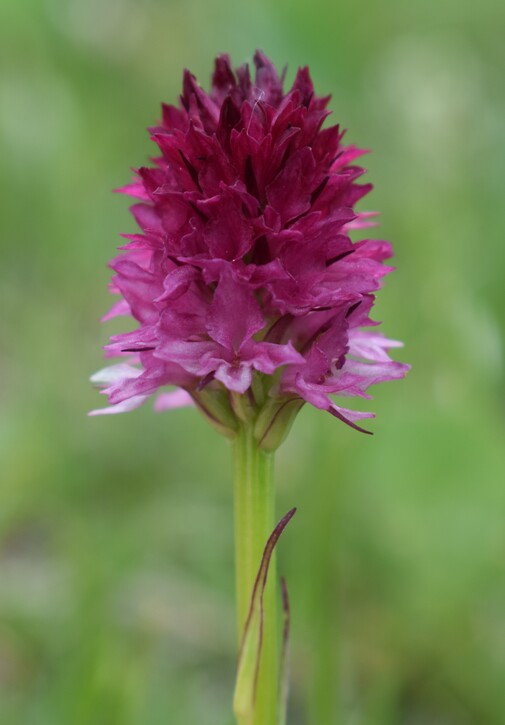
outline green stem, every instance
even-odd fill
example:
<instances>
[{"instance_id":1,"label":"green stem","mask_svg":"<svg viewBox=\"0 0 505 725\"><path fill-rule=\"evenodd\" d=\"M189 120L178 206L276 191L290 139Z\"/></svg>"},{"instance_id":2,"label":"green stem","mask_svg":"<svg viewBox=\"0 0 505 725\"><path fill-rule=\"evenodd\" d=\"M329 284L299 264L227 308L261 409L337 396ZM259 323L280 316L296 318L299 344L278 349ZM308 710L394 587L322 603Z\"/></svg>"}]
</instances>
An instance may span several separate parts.
<instances>
[{"instance_id":1,"label":"green stem","mask_svg":"<svg viewBox=\"0 0 505 725\"><path fill-rule=\"evenodd\" d=\"M249 610L251 595L265 545L275 526L275 493L273 479L273 454L259 449L251 426L242 426L233 442L235 485L235 530L237 615L238 637L240 643ZM238 725L277 725L278 677L277 606L277 588L275 558L273 554L263 601L264 611L262 648L253 720L239 718Z\"/></svg>"}]
</instances>

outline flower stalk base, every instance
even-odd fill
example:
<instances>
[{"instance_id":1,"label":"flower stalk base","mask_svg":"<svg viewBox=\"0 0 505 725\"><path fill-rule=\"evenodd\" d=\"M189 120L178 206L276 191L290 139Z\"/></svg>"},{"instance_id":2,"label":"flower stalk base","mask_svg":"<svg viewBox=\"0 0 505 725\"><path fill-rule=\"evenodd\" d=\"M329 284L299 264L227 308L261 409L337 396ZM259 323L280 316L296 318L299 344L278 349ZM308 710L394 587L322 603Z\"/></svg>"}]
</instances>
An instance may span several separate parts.
<instances>
[{"instance_id":1,"label":"flower stalk base","mask_svg":"<svg viewBox=\"0 0 505 725\"><path fill-rule=\"evenodd\" d=\"M251 605L251 596L261 563L265 545L275 526L275 494L273 478L273 454L260 449L251 426L243 424L233 442L235 493L235 539L238 642L242 642L245 627ZM254 706L252 710L239 712L235 706L238 725L278 725L278 711L279 661L277 630L277 590L275 552L270 562L267 582L263 595L263 608L260 661L255 688Z\"/></svg>"}]
</instances>

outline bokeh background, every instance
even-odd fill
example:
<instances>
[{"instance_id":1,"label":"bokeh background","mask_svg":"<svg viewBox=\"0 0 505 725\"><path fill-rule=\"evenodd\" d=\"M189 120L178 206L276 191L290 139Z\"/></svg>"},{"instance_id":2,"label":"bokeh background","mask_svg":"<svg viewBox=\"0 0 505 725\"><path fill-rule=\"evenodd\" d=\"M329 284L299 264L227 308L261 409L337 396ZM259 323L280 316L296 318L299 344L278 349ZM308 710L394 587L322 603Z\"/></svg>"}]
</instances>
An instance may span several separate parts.
<instances>
[{"instance_id":1,"label":"bokeh background","mask_svg":"<svg viewBox=\"0 0 505 725\"><path fill-rule=\"evenodd\" d=\"M300 509L279 547L279 568L287 576L292 600L292 669L290 725L497 725L505 722L505 412L504 400L505 144L505 6L501 0L336 1L262 0L246 3L215 0L4 0L0 3L1 307L0 364L0 722L4 725L229 725L234 672L233 579L231 475L228 445L191 409L158 415L147 406L129 415L90 420L85 413L102 402L87 380L103 364L100 348L114 328L97 322L109 305L106 263L119 243L118 233L135 229L124 198L111 194L153 150L144 129L158 117L160 100L176 100L184 65L207 85L214 55L227 50L238 65L260 47L293 76L298 65L309 64L319 93L333 92L334 117L349 129L348 140L375 150L366 162L376 189L367 204L382 211L380 234L394 242L398 271L388 279L376 309L388 335L407 341L400 358L414 366L407 380L376 388L374 438L364 437L318 411L303 410L278 456L279 514L295 504Z\"/></svg>"}]
</instances>

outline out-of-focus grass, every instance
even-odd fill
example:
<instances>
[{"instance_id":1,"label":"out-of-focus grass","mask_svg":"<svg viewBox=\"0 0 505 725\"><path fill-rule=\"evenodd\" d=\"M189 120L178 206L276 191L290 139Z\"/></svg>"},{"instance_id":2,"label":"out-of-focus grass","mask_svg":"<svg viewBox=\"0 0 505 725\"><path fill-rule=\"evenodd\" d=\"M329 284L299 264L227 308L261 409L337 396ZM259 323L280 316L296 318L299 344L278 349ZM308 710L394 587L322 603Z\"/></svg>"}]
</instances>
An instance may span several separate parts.
<instances>
[{"instance_id":1,"label":"out-of-focus grass","mask_svg":"<svg viewBox=\"0 0 505 725\"><path fill-rule=\"evenodd\" d=\"M288 577L293 607L291 724L474 725L505 723L505 508L503 330L505 247L503 242L505 165L503 3L487 0L475 5L443 0L410 3L361 0L341 7L327 0L244 4L203 1L6 0L0 7L1 300L0 723L7 725L229 724L234 665L232 513L228 448L192 410L157 416L148 408L112 419L86 419L98 398L85 381L102 364L99 347L111 330L100 330L97 319L108 308L106 260L113 254L118 232L133 229L124 200L109 195L152 150L143 129L157 117L159 101L176 99L182 66L189 65L206 84L214 54L228 49L238 65L259 45L279 63L310 64L318 90L335 94L331 105L353 141L375 149L367 164L377 188L369 202L383 213L380 233L394 241L399 270L388 282L376 309L387 333L408 342L401 357L414 365L408 380L376 390L374 439L363 437L315 411L304 410L278 457L279 513L296 504L300 509L280 548L280 567Z\"/></svg>"}]
</instances>

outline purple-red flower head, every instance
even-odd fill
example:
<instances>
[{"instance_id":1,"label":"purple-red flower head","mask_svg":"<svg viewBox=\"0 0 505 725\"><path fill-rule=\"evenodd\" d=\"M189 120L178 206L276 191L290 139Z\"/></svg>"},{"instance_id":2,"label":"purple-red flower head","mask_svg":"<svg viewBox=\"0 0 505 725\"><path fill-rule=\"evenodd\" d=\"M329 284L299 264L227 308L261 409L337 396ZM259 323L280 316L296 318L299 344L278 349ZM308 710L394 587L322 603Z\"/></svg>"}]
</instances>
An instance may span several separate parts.
<instances>
[{"instance_id":1,"label":"purple-red flower head","mask_svg":"<svg viewBox=\"0 0 505 725\"><path fill-rule=\"evenodd\" d=\"M382 263L392 255L389 243L367 239L353 244L348 231L370 226L369 213L355 211L355 204L370 191L371 185L357 182L365 171L353 162L365 152L343 144L339 126L324 127L329 98L315 95L307 67L299 70L291 89L284 93L282 76L260 51L254 56L255 74L253 79L246 64L234 72L226 54L216 59L211 91L207 95L186 70L179 106L164 106L161 123L150 132L161 153L152 166L139 168L132 183L120 190L139 200L131 209L141 233L123 235L129 240L111 266L115 273L111 290L122 296L107 316L130 315L138 322L137 330L112 337L106 354L129 359L96 375L93 380L105 385L111 406L94 413L129 411L166 386L176 386L175 393L162 392L157 401L158 409L194 401L223 431L232 433L235 420L246 417L256 422L259 439L266 439L287 404L295 413L306 401L357 427L355 421L373 414L342 409L331 396L367 396L371 384L403 377L409 367L391 360L386 350L399 344L365 328L376 324L368 317L383 276L391 270Z\"/></svg>"}]
</instances>

